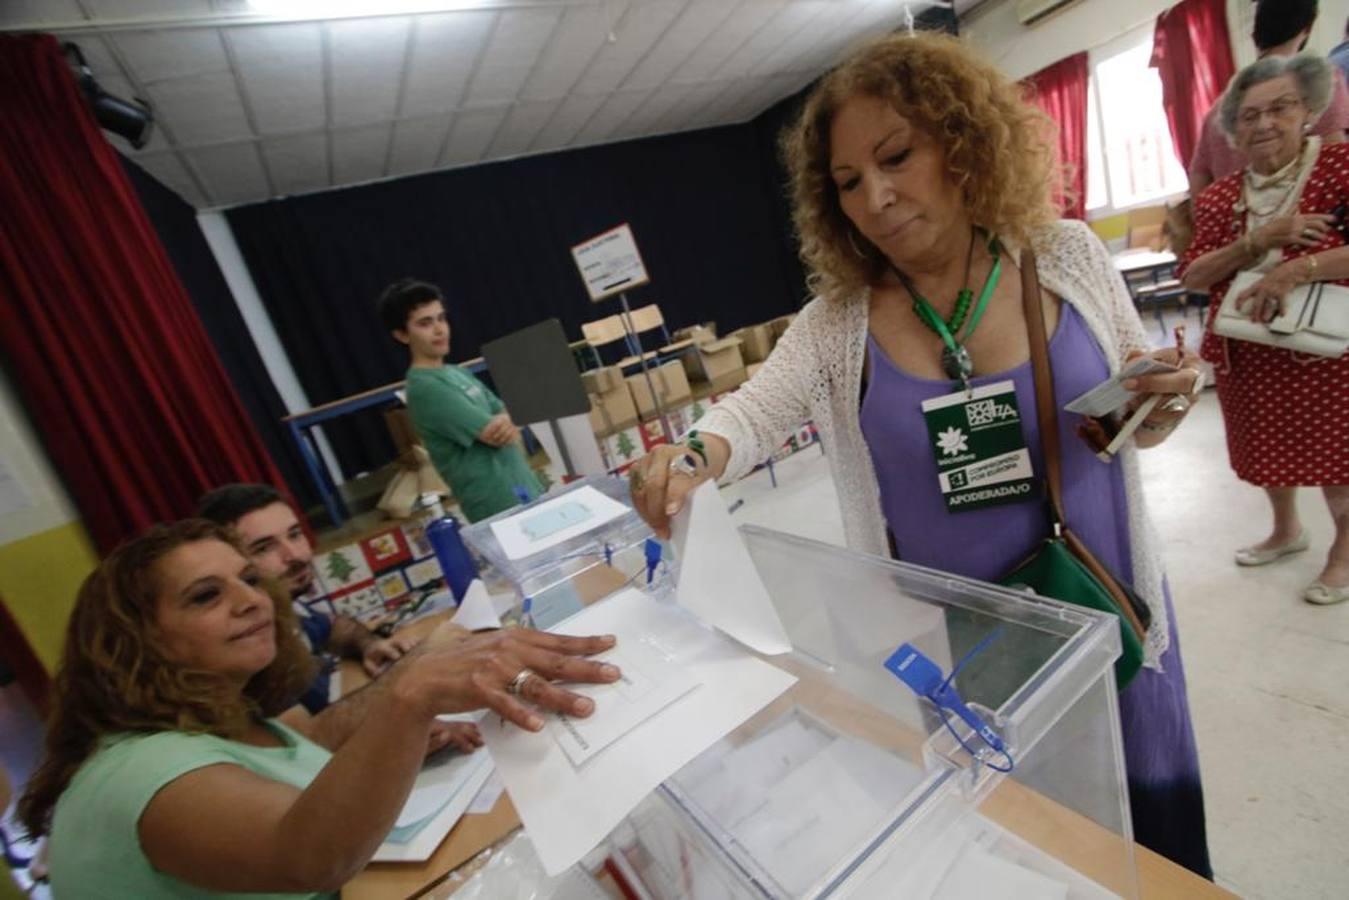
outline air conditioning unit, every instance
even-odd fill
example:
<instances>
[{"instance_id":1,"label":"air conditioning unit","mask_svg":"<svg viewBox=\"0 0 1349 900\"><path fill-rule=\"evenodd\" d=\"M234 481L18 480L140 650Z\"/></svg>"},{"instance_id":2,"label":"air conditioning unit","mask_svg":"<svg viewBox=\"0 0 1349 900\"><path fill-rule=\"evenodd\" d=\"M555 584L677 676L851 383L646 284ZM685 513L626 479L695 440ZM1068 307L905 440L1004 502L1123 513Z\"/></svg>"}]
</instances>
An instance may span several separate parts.
<instances>
[{"instance_id":1,"label":"air conditioning unit","mask_svg":"<svg viewBox=\"0 0 1349 900\"><path fill-rule=\"evenodd\" d=\"M1016 10L1019 22L1027 26L1037 23L1050 15L1076 3L1079 0L1016 0Z\"/></svg>"}]
</instances>

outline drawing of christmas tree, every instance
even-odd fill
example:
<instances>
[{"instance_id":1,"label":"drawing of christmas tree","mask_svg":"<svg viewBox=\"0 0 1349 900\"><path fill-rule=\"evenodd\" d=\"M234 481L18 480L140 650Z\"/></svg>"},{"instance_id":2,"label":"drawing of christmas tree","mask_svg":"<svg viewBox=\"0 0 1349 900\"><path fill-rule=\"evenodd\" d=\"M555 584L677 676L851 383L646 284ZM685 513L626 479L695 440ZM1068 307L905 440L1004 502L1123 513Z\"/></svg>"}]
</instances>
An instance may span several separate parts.
<instances>
[{"instance_id":1,"label":"drawing of christmas tree","mask_svg":"<svg viewBox=\"0 0 1349 900\"><path fill-rule=\"evenodd\" d=\"M537 469L536 474L542 486L543 491L547 492L555 483L547 469Z\"/></svg>"},{"instance_id":2,"label":"drawing of christmas tree","mask_svg":"<svg viewBox=\"0 0 1349 900\"><path fill-rule=\"evenodd\" d=\"M619 433L617 440L617 450L624 460L628 460L632 458L636 448L630 436L629 432L624 431Z\"/></svg>"},{"instance_id":3,"label":"drawing of christmas tree","mask_svg":"<svg viewBox=\"0 0 1349 900\"><path fill-rule=\"evenodd\" d=\"M325 577L333 580L340 584L346 584L357 567L340 551L333 551L328 556L326 566Z\"/></svg>"},{"instance_id":4,"label":"drawing of christmas tree","mask_svg":"<svg viewBox=\"0 0 1349 900\"><path fill-rule=\"evenodd\" d=\"M695 422L704 414L705 410L699 401L695 401L692 406L691 415L692 420Z\"/></svg>"}]
</instances>

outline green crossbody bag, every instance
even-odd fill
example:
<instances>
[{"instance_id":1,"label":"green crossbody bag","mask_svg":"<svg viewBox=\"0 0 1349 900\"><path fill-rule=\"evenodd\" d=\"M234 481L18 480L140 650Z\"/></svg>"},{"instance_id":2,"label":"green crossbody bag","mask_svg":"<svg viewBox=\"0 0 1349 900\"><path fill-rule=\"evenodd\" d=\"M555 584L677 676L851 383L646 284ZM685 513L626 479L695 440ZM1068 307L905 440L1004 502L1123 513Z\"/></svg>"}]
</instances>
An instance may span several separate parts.
<instances>
[{"instance_id":1,"label":"green crossbody bag","mask_svg":"<svg viewBox=\"0 0 1349 900\"><path fill-rule=\"evenodd\" d=\"M1099 562L1069 528L1064 517L1061 489L1061 463L1057 414L1044 313L1034 255L1028 248L1021 255L1022 285L1044 465L1044 478L1050 535L1027 559L999 581L1005 586L1030 588L1037 594L1077 606L1114 614L1120 622L1122 653L1115 666L1117 687L1122 690L1134 677L1143 664L1143 643L1151 617L1148 607L1129 586L1118 580Z\"/></svg>"}]
</instances>

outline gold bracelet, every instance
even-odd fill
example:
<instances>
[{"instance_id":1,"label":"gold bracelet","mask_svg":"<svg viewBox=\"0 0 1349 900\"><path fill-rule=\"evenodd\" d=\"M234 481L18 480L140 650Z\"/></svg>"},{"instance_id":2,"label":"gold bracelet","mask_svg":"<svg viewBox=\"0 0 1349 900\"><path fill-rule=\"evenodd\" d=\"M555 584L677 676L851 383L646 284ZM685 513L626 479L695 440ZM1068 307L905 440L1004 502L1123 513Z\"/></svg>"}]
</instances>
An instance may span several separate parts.
<instances>
[{"instance_id":1,"label":"gold bracelet","mask_svg":"<svg viewBox=\"0 0 1349 900\"><path fill-rule=\"evenodd\" d=\"M1318 267L1318 263L1316 258L1316 254L1308 254L1303 257L1309 261L1309 267L1304 280L1310 282L1315 280L1314 276Z\"/></svg>"}]
</instances>

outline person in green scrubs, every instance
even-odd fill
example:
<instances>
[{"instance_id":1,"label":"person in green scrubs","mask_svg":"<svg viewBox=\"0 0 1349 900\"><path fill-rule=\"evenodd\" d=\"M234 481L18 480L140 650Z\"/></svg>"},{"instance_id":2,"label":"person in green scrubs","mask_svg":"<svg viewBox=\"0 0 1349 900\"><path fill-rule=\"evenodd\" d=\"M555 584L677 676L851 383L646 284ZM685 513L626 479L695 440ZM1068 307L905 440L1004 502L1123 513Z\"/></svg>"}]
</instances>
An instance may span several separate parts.
<instances>
[{"instance_id":1,"label":"person in green scrubs","mask_svg":"<svg viewBox=\"0 0 1349 900\"><path fill-rule=\"evenodd\" d=\"M444 361L449 351L451 330L445 312L442 294L435 285L406 278L387 287L378 300L379 317L390 334L409 349L410 365L407 374L406 400L412 423L441 477L447 482L467 519L474 523L519 504L522 496L532 501L543 491L542 485L528 464L520 442L520 434L500 399L471 373Z\"/></svg>"}]
</instances>

